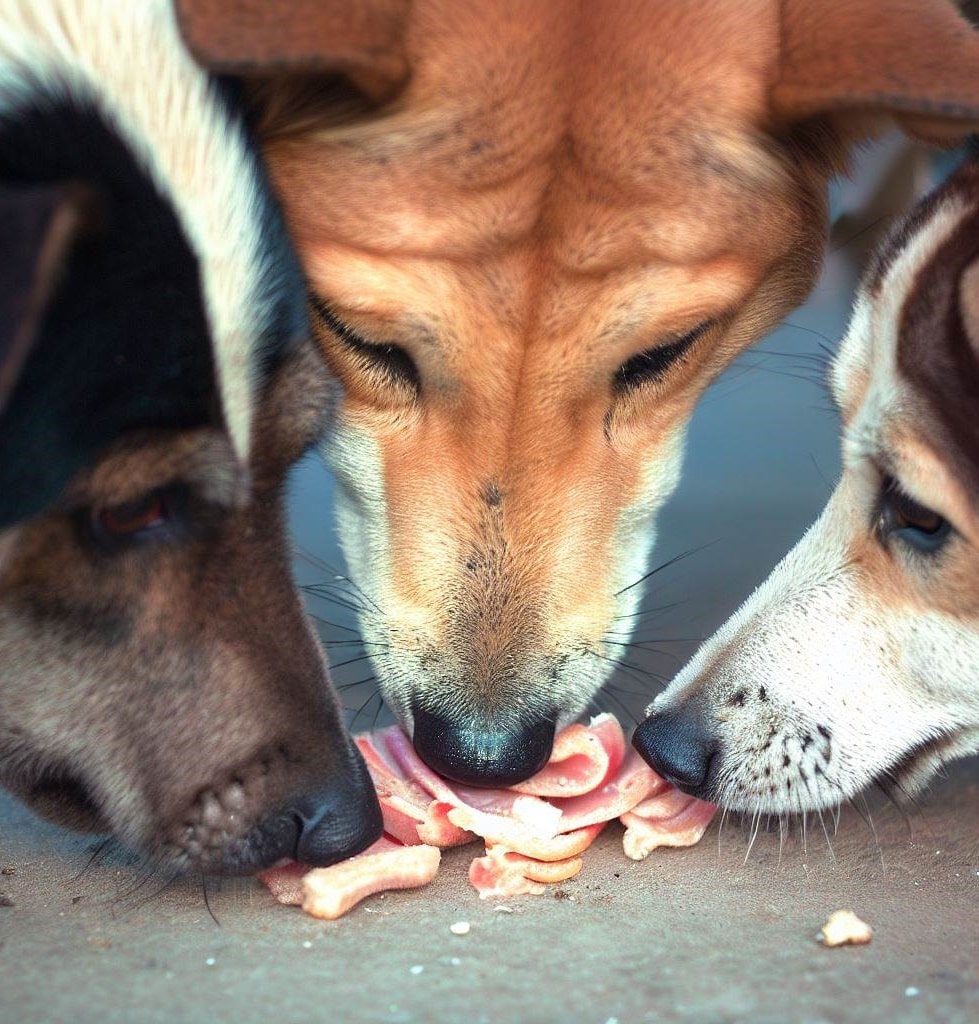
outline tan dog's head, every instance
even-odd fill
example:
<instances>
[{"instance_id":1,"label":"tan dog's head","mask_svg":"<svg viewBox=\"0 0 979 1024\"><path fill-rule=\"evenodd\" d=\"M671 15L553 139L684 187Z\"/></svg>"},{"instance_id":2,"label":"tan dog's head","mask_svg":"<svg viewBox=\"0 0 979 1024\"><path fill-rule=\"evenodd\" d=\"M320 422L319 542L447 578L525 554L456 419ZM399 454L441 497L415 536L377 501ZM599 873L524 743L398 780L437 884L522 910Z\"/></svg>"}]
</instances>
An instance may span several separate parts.
<instances>
[{"instance_id":1,"label":"tan dog's head","mask_svg":"<svg viewBox=\"0 0 979 1024\"><path fill-rule=\"evenodd\" d=\"M752 597L701 649L650 709L653 716L638 728L635 743L653 765L690 791L731 808L775 813L833 808L874 782L899 794L912 792L928 780L943 760L979 750L979 420L979 163L967 163L895 231L872 265L856 301L852 320L830 378L843 421L843 477L820 519Z\"/></svg>"},{"instance_id":2,"label":"tan dog's head","mask_svg":"<svg viewBox=\"0 0 979 1024\"><path fill-rule=\"evenodd\" d=\"M310 337L302 275L235 105L184 53L167 0L17 0L0 9L0 224L5 260L0 280L0 783L41 814L76 828L110 832L166 869L232 873L255 871L287 856L322 865L359 851L380 834L380 811L363 761L351 744L291 578L282 496L286 471L321 433L336 386Z\"/></svg>"},{"instance_id":3,"label":"tan dog's head","mask_svg":"<svg viewBox=\"0 0 979 1024\"><path fill-rule=\"evenodd\" d=\"M344 26L331 25L338 77L276 78L255 89L259 132L308 275L324 351L345 392L323 450L339 481L340 534L357 585L370 596L360 623L385 697L430 765L463 782L517 781L534 772L547 757L554 728L579 714L612 671L616 656L607 635L614 618L631 614L655 538L655 516L678 480L686 424L696 400L721 369L805 295L818 269L825 232L825 184L850 143L896 112L940 115L918 129L962 131L955 118L979 115L979 45L949 5L907 3L883 20L872 3L728 3L428 2L358 4L357 38L343 50ZM289 54L300 67L317 44L316 25L309 25ZM233 68L235 54L215 54Z\"/></svg>"}]
</instances>

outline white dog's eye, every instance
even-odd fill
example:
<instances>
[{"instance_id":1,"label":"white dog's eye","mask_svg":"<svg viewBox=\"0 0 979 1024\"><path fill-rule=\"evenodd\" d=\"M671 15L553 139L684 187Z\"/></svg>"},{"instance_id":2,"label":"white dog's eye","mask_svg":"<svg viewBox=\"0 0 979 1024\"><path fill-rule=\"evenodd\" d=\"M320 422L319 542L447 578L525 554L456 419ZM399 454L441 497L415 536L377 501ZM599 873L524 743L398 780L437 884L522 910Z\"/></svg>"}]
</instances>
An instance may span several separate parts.
<instances>
[{"instance_id":1,"label":"white dog's eye","mask_svg":"<svg viewBox=\"0 0 979 1024\"><path fill-rule=\"evenodd\" d=\"M882 539L896 538L918 551L927 554L937 553L944 545L952 532L951 524L938 513L918 502L905 492L893 477L885 477L883 482L878 520L878 531Z\"/></svg>"}]
</instances>

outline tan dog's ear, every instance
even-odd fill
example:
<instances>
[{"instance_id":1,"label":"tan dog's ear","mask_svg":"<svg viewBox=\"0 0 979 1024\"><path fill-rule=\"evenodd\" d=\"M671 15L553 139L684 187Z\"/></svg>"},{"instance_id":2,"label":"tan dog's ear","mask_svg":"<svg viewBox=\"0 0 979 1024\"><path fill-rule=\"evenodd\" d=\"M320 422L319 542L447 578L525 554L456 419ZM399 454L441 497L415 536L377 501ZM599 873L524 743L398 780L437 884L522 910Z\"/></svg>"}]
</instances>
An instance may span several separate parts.
<instances>
[{"instance_id":1,"label":"tan dog's ear","mask_svg":"<svg viewBox=\"0 0 979 1024\"><path fill-rule=\"evenodd\" d=\"M194 58L203 66L214 71L245 76L268 76L273 74L330 72L344 76L373 101L386 99L408 75L402 41L410 0L289 0L283 3L266 0L174 0L181 33Z\"/></svg>"},{"instance_id":2,"label":"tan dog's ear","mask_svg":"<svg viewBox=\"0 0 979 1024\"><path fill-rule=\"evenodd\" d=\"M777 118L792 123L817 115L884 113L892 115L908 134L931 142L946 143L962 137L979 126L979 35L949 0L836 0L782 0L780 68L771 94Z\"/></svg>"}]
</instances>

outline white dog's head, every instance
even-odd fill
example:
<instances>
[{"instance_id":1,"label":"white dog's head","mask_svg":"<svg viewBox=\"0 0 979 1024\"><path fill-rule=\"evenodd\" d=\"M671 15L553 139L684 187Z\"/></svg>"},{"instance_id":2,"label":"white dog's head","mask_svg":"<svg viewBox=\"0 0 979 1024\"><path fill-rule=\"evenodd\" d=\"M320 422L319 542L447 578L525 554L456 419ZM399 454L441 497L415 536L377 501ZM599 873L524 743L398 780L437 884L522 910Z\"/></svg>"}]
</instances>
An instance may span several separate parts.
<instances>
[{"instance_id":1,"label":"white dog's head","mask_svg":"<svg viewBox=\"0 0 979 1024\"><path fill-rule=\"evenodd\" d=\"M979 750L979 165L972 160L910 215L879 253L859 292L847 334L831 373L831 387L843 421L843 476L819 520L735 615L706 643L653 705L633 742L651 764L684 789L733 809L778 813L834 807L872 783L909 792L924 784L943 760Z\"/></svg>"}]
</instances>

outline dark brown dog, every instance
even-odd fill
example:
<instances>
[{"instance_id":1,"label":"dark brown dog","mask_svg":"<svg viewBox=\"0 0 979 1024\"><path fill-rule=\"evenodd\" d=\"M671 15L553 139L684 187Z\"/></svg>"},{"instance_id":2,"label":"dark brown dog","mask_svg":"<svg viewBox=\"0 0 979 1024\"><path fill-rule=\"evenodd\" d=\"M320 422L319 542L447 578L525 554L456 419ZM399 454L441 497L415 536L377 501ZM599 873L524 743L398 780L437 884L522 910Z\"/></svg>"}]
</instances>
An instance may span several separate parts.
<instances>
[{"instance_id":1,"label":"dark brown dog","mask_svg":"<svg viewBox=\"0 0 979 1024\"><path fill-rule=\"evenodd\" d=\"M286 470L321 432L333 385L320 356L309 341L303 281L233 102L184 53L166 0L126 4L95 0L28 0L0 5L0 221L7 255L0 296L0 782L35 810L64 825L113 834L166 868L236 873L261 869L286 856L323 865L360 851L381 832L378 804L361 758L345 734L321 655L291 580L281 498Z\"/></svg>"}]
</instances>

